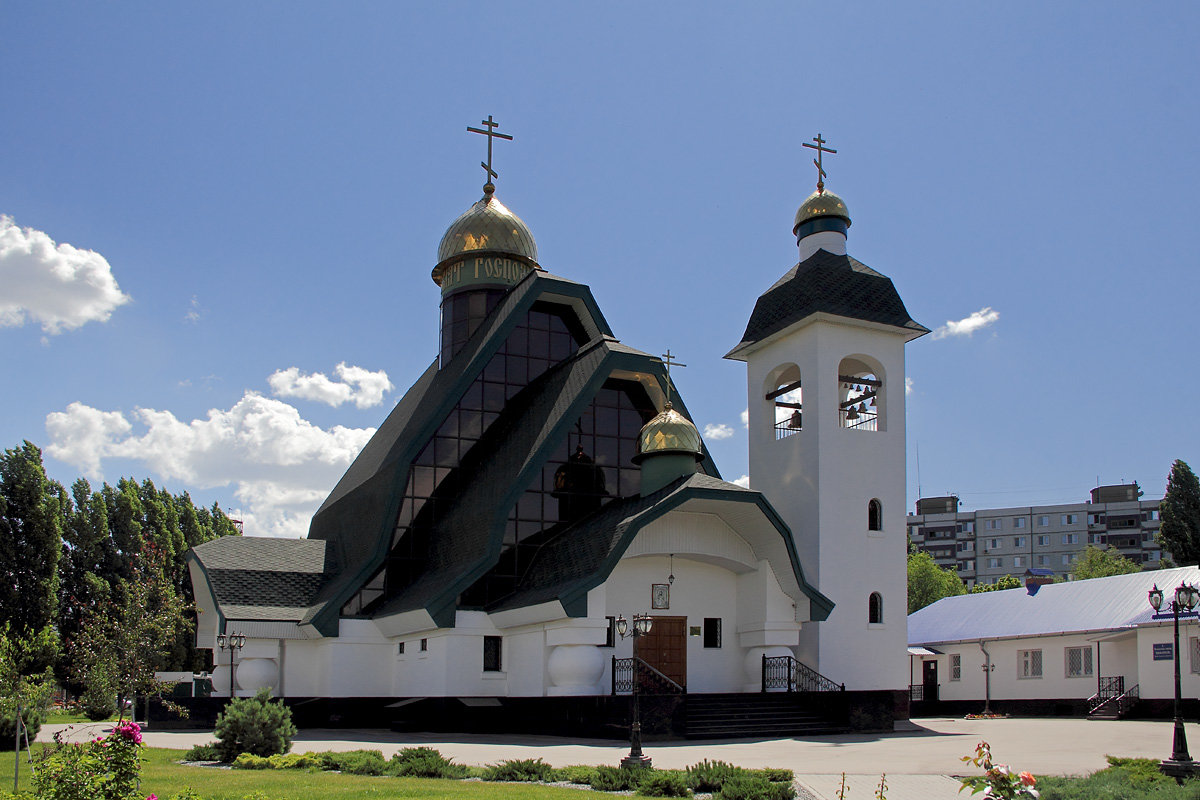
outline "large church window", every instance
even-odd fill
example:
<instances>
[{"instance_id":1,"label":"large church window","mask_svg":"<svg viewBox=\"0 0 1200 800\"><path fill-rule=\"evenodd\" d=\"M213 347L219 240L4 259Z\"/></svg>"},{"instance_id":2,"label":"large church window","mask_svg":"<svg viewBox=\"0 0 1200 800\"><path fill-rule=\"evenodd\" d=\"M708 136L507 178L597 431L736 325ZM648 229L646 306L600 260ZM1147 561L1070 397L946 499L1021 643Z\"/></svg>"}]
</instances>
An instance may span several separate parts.
<instances>
[{"instance_id":1,"label":"large church window","mask_svg":"<svg viewBox=\"0 0 1200 800\"><path fill-rule=\"evenodd\" d=\"M772 371L766 389L765 400L772 404L773 412L771 417L776 441L785 438L801 431L803 427L802 392L799 368L794 364L789 364Z\"/></svg>"},{"instance_id":2,"label":"large church window","mask_svg":"<svg viewBox=\"0 0 1200 800\"><path fill-rule=\"evenodd\" d=\"M450 478L468 452L500 416L507 400L556 364L572 356L587 338L572 312L549 303L539 302L522 318L414 460L401 497L387 566L343 606L343 615L368 614L412 582L424 569L428 538L439 515L429 502ZM459 303L465 315L479 310L478 301L461 300L456 296L449 299ZM474 332L475 327L463 327L464 337ZM489 314L495 304L490 299L484 308ZM448 357L443 349L443 366Z\"/></svg>"},{"instance_id":3,"label":"large church window","mask_svg":"<svg viewBox=\"0 0 1200 800\"><path fill-rule=\"evenodd\" d=\"M839 423L841 427L858 430L875 431L883 429L883 381L882 370L857 357L850 357L842 360L838 372L838 407Z\"/></svg>"}]
</instances>

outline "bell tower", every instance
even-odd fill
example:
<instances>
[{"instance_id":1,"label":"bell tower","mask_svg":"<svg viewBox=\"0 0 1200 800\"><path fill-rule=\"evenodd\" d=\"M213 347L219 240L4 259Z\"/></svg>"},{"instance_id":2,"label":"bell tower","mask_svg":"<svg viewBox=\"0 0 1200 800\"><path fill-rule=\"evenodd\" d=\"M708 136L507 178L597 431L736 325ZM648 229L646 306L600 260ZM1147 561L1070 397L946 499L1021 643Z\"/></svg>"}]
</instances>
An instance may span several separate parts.
<instances>
[{"instance_id":1,"label":"bell tower","mask_svg":"<svg viewBox=\"0 0 1200 800\"><path fill-rule=\"evenodd\" d=\"M759 297L740 343L725 357L747 363L750 487L764 494L790 527L806 577L837 604L827 620L806 625L801 631L797 659L851 690L899 690L907 688L905 477L905 344L929 331L911 318L890 279L846 254L849 213L844 200L824 187L823 154L834 152L819 135L808 146L817 151L818 185L796 213L794 228L800 261Z\"/></svg>"}]
</instances>

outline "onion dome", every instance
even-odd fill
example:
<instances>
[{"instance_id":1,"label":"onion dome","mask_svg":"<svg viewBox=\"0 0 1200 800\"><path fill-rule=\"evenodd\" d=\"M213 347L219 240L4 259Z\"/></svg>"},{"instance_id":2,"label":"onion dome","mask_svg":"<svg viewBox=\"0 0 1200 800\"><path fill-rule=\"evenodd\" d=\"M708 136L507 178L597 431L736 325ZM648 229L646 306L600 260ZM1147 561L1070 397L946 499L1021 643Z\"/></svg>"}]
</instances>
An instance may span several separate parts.
<instances>
[{"instance_id":1,"label":"onion dome","mask_svg":"<svg viewBox=\"0 0 1200 800\"><path fill-rule=\"evenodd\" d=\"M845 201L839 195L827 190L815 192L806 199L796 213L793 232L799 239L808 234L826 230L835 230L844 234L851 223Z\"/></svg>"},{"instance_id":2,"label":"onion dome","mask_svg":"<svg viewBox=\"0 0 1200 800\"><path fill-rule=\"evenodd\" d=\"M536 243L527 225L494 196L494 186L489 182L484 188L484 196L449 226L438 247L438 263L432 272L432 280L441 287L444 295L463 288L485 285L512 286L530 271L538 268Z\"/></svg>"},{"instance_id":3,"label":"onion dome","mask_svg":"<svg viewBox=\"0 0 1200 800\"><path fill-rule=\"evenodd\" d=\"M643 426L639 435L639 452L633 459L636 464L648 457L662 453L681 453L694 456L697 461L702 459L701 442L700 434L692 422L672 408L668 401L663 411Z\"/></svg>"}]
</instances>

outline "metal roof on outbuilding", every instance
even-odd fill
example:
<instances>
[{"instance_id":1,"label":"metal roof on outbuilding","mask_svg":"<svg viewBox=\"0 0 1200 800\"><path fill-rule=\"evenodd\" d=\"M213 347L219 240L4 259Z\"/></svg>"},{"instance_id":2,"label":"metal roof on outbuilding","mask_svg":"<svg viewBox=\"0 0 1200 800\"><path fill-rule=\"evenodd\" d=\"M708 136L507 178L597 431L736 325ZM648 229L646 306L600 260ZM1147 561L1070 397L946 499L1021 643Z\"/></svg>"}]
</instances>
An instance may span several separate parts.
<instances>
[{"instance_id":1,"label":"metal roof on outbuilding","mask_svg":"<svg viewBox=\"0 0 1200 800\"><path fill-rule=\"evenodd\" d=\"M1113 630L1154 622L1147 594L1156 583L1169 600L1177 586L1184 582L1200 586L1200 567L1192 566L1045 585L1033 596L1023 588L947 597L908 616L908 644L914 646L953 642Z\"/></svg>"}]
</instances>

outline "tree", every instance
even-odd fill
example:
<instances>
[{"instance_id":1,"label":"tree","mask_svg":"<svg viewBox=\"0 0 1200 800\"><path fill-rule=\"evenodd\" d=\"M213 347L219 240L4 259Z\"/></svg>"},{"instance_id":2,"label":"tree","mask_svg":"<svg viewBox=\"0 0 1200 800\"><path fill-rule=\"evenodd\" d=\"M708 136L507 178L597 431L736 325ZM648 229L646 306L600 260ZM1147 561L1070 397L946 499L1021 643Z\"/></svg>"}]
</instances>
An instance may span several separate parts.
<instances>
[{"instance_id":1,"label":"tree","mask_svg":"<svg viewBox=\"0 0 1200 800\"><path fill-rule=\"evenodd\" d=\"M1141 565L1121 555L1120 551L1111 546L1104 549L1088 544L1072 570L1077 580L1096 578L1132 573L1141 571Z\"/></svg>"},{"instance_id":2,"label":"tree","mask_svg":"<svg viewBox=\"0 0 1200 800\"><path fill-rule=\"evenodd\" d=\"M1187 463L1177 459L1171 467L1164 498L1160 506L1160 526L1158 540L1163 549L1169 551L1175 563L1184 565L1200 563L1200 482Z\"/></svg>"},{"instance_id":3,"label":"tree","mask_svg":"<svg viewBox=\"0 0 1200 800\"><path fill-rule=\"evenodd\" d=\"M938 566L929 553L915 550L909 553L907 565L908 585L908 613L912 613L945 597L965 594L965 585L955 572Z\"/></svg>"},{"instance_id":4,"label":"tree","mask_svg":"<svg viewBox=\"0 0 1200 800\"><path fill-rule=\"evenodd\" d=\"M51 627L47 626L32 634L26 634L13 630L7 622L0 626L0 750L7 750L15 745L18 732L17 719L19 714L30 741L34 740L44 719L45 709L55 687L52 671L49 666L57 647L57 640Z\"/></svg>"},{"instance_id":5,"label":"tree","mask_svg":"<svg viewBox=\"0 0 1200 800\"><path fill-rule=\"evenodd\" d=\"M1018 588L1022 586L1021 581L1010 574L1006 574L997 580L996 583L988 584L978 583L970 589L970 593L980 593Z\"/></svg>"},{"instance_id":6,"label":"tree","mask_svg":"<svg viewBox=\"0 0 1200 800\"><path fill-rule=\"evenodd\" d=\"M0 457L0 623L10 623L16 636L31 636L56 621L58 574L62 537L62 508L68 497L62 487L48 480L42 464L41 450L26 440L21 447L7 450Z\"/></svg>"}]
</instances>

